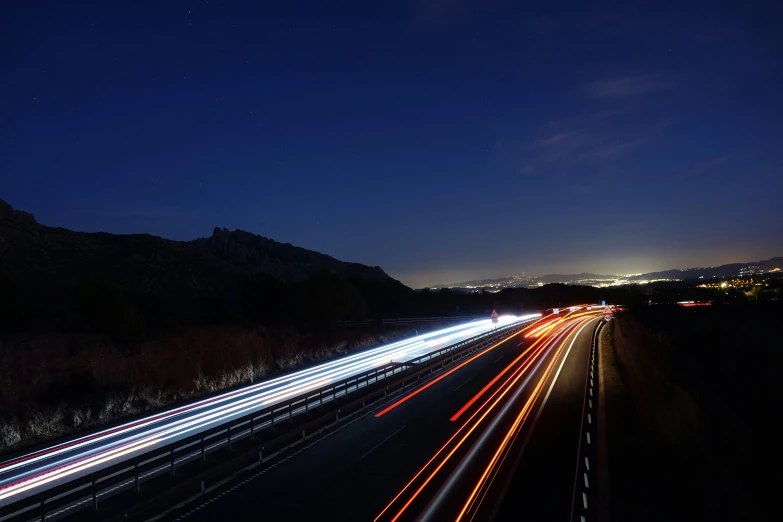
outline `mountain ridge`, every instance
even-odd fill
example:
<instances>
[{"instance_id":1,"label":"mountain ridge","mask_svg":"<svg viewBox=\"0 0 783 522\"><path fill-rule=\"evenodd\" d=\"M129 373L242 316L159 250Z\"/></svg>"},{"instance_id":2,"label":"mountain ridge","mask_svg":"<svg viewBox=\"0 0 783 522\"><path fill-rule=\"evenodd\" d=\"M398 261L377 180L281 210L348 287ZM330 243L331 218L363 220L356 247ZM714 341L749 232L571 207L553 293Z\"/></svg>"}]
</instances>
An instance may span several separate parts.
<instances>
[{"instance_id":1,"label":"mountain ridge","mask_svg":"<svg viewBox=\"0 0 783 522\"><path fill-rule=\"evenodd\" d=\"M300 282L315 274L324 272L373 281L406 288L403 284L385 273L380 267L341 261L325 254L277 241L246 231L215 227L212 235L188 241L177 241L147 234L114 234L106 232L82 232L39 224L32 214L14 208L0 199L0 274L14 281L35 286L59 287L80 284L89 280L108 281L124 290L157 294L204 295L219 293L240 278L264 273L284 283Z\"/></svg>"}]
</instances>

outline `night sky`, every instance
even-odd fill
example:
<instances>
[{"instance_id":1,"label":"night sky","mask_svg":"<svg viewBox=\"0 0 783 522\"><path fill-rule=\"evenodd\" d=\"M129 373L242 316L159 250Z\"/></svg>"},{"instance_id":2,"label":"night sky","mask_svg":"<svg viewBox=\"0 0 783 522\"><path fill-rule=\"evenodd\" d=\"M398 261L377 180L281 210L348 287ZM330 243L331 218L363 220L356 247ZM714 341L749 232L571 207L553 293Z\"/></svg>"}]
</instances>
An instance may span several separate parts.
<instances>
[{"instance_id":1,"label":"night sky","mask_svg":"<svg viewBox=\"0 0 783 522\"><path fill-rule=\"evenodd\" d=\"M663 2L564 3L463 0L356 2L168 1L20 2L3 7L0 27L0 197L46 224L85 231L144 232L184 240L210 235L214 226L239 228L353 261L379 266L415 288L499 275L577 272L620 273L763 259L783 254L783 9L780 2L734 2L723 7L663 7Z\"/></svg>"}]
</instances>

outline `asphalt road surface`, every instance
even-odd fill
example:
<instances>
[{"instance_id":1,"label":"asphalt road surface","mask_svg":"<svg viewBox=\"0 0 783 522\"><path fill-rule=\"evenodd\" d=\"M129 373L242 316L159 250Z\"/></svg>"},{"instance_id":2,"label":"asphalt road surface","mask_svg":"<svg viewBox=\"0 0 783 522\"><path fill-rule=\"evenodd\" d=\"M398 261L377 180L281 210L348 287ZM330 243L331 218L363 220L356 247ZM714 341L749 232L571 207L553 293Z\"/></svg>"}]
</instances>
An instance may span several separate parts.
<instances>
[{"instance_id":1,"label":"asphalt road surface","mask_svg":"<svg viewBox=\"0 0 783 522\"><path fill-rule=\"evenodd\" d=\"M168 513L166 520L359 520L546 520L578 520L587 513L581 503L587 472L584 462L590 362L591 338L599 316L585 310L543 320L484 352L460 367L441 373L316 440L238 478L222 488Z\"/></svg>"}]
</instances>

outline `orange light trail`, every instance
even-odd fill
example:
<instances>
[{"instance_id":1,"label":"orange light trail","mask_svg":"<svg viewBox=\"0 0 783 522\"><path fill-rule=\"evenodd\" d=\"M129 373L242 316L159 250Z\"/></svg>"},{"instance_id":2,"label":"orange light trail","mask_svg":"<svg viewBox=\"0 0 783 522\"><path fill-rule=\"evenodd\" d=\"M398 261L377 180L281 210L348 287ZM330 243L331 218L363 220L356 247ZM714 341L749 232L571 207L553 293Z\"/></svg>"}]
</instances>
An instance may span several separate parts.
<instances>
[{"instance_id":1,"label":"orange light trail","mask_svg":"<svg viewBox=\"0 0 783 522\"><path fill-rule=\"evenodd\" d=\"M495 468L494 472L488 483L482 488L484 491L481 497L478 501L479 506L485 497L496 477L503 463L508 455L508 450L503 455L499 463ZM581 332L581 330L584 326L578 329L576 327L572 329L572 332L569 336L563 343L561 346L560 352L568 343L568 341L572 339ZM512 446L514 442L520 431L516 431L511 439L510 443ZM521 420L523 425L526 419L530 412L525 415L525 419ZM551 368L553 369L548 371L551 376L551 371L555 368ZM539 390L538 394L540 397L541 390ZM589 321L583 321L580 323L586 323ZM557 360L557 355L556 357L552 360ZM458 517L457 521L460 519ZM573 343L573 340L570 342ZM475 518L475 512L474 515Z\"/></svg>"},{"instance_id":2,"label":"orange light trail","mask_svg":"<svg viewBox=\"0 0 783 522\"><path fill-rule=\"evenodd\" d=\"M519 428L525 421L529 415L532 405L539 395L544 385L551 374L558 359L564 348L568 343L579 331L574 327L569 334L560 345L555 355L551 360L542 376L510 428L487 466L475 486L457 517L456 521L460 521L472 504L474 499L484 484L488 475L491 473L501 455L507 447L509 441L517 432Z\"/></svg>"},{"instance_id":3,"label":"orange light trail","mask_svg":"<svg viewBox=\"0 0 783 522\"><path fill-rule=\"evenodd\" d=\"M535 336L536 333L542 330L551 324L554 324L563 319L561 318L555 318L551 320L544 323L540 325L536 328L532 330L526 335L525 334L525 338L529 338L530 337Z\"/></svg>"},{"instance_id":4,"label":"orange light trail","mask_svg":"<svg viewBox=\"0 0 783 522\"><path fill-rule=\"evenodd\" d=\"M402 398L381 411L375 414L374 417L378 418L422 392L439 381L483 355L484 355L505 342L522 333L536 323L534 323L519 331L477 354L453 368Z\"/></svg>"},{"instance_id":5,"label":"orange light trail","mask_svg":"<svg viewBox=\"0 0 783 522\"><path fill-rule=\"evenodd\" d=\"M394 498L374 520L377 521L404 493L416 480L438 457L487 405L492 402L450 451L424 481L392 519L392 522L398 520L410 505L474 431L495 408L500 402L514 387L521 377L526 373L521 369L514 372L471 416L419 471ZM540 339L544 342L542 348L552 344L555 340L555 336ZM570 322L557 332L565 330L575 324Z\"/></svg>"},{"instance_id":6,"label":"orange light trail","mask_svg":"<svg viewBox=\"0 0 783 522\"><path fill-rule=\"evenodd\" d=\"M544 339L540 338L536 341L514 360L480 391L472 398L458 411L450 418L451 421L455 421L467 410L489 389L508 371L539 343ZM537 351L525 365L522 371L526 371L546 346L546 344Z\"/></svg>"}]
</instances>

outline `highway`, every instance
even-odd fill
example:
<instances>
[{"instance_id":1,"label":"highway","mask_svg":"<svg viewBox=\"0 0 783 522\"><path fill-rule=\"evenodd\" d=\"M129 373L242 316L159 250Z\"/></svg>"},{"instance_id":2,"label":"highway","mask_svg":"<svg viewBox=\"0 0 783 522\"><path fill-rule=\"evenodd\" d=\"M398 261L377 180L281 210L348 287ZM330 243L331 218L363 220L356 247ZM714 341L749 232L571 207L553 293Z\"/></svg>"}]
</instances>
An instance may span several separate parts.
<instances>
[{"instance_id":1,"label":"highway","mask_svg":"<svg viewBox=\"0 0 783 522\"><path fill-rule=\"evenodd\" d=\"M358 353L208 398L140 419L41 448L0 463L0 506L7 505L25 497L69 481L75 478L135 457L146 452L250 413L362 372L388 364L408 361L422 355L503 326L536 319L540 313L522 317L506 316L500 318L498 323L493 323L488 319L461 324Z\"/></svg>"},{"instance_id":2,"label":"highway","mask_svg":"<svg viewBox=\"0 0 783 522\"><path fill-rule=\"evenodd\" d=\"M508 520L526 518L533 520L596 520L593 506L595 462L586 445L593 445L595 440L584 438L595 422L591 359L592 335L601 315L584 307L577 311L546 316L516 335L472 357L467 363L437 375L301 448L237 477L220 489L167 513L164 520L267 519L303 520L308 519L395 521L400 520Z\"/></svg>"}]
</instances>

